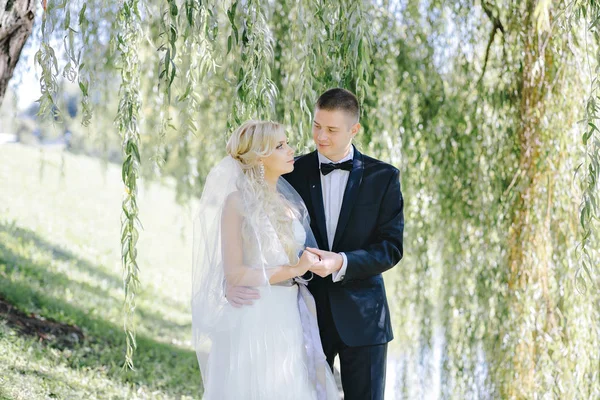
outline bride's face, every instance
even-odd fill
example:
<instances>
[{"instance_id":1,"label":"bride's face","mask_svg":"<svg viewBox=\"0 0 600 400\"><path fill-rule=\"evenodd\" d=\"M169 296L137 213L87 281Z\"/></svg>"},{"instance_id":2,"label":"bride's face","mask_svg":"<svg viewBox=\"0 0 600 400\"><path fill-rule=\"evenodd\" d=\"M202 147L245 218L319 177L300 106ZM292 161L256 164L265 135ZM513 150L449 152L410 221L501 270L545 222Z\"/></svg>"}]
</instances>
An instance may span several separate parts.
<instances>
[{"instance_id":1,"label":"bride's face","mask_svg":"<svg viewBox=\"0 0 600 400\"><path fill-rule=\"evenodd\" d=\"M286 135L282 132L277 139L276 147L269 156L262 159L265 170L265 175L271 177L277 177L292 172L294 168L294 149L289 146Z\"/></svg>"}]
</instances>

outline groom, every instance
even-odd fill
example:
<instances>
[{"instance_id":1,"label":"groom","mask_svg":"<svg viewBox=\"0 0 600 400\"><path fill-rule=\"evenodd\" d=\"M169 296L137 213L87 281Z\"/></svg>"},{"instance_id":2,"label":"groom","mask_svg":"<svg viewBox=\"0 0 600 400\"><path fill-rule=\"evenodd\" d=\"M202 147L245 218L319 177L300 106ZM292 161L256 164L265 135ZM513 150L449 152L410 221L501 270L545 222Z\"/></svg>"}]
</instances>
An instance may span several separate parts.
<instances>
[{"instance_id":1,"label":"groom","mask_svg":"<svg viewBox=\"0 0 600 400\"><path fill-rule=\"evenodd\" d=\"M362 154L351 143L360 129L358 100L355 95L345 89L335 88L322 93L316 104L312 131L317 150L296 159L294 171L283 177L293 186L303 199L309 212L311 224L319 249L308 249L321 257L321 261L310 269L315 275L308 286L316 301L319 327L324 353L332 370L335 357L339 355L343 389L346 400L384 399L387 344L393 337L382 273L397 264L403 256L403 199L401 194L398 168ZM256 297L248 288L230 288L227 293L228 300L234 305L246 304Z\"/></svg>"}]
</instances>

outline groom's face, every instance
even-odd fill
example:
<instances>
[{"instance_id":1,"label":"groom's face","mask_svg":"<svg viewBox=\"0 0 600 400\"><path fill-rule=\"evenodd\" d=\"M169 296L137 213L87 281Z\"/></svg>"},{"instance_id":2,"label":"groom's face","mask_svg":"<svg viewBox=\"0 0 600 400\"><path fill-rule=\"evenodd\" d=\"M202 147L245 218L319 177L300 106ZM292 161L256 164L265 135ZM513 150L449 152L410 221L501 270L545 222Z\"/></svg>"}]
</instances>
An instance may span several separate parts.
<instances>
[{"instance_id":1,"label":"groom's face","mask_svg":"<svg viewBox=\"0 0 600 400\"><path fill-rule=\"evenodd\" d=\"M316 145L317 149L322 155L335 162L339 161L349 153L353 138L358 132L360 128L360 124L344 110L323 110L316 107L315 111L313 125L313 139Z\"/></svg>"}]
</instances>

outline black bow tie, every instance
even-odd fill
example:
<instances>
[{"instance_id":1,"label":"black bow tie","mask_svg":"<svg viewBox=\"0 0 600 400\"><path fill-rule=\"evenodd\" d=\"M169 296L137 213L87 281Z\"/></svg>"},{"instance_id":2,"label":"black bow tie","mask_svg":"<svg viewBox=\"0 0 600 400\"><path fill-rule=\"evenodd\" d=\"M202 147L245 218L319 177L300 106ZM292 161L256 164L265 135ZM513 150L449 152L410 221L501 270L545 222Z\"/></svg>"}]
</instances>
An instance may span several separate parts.
<instances>
[{"instance_id":1,"label":"black bow tie","mask_svg":"<svg viewBox=\"0 0 600 400\"><path fill-rule=\"evenodd\" d=\"M353 168L353 160L349 160L339 163L321 163L320 166L321 174L326 175L336 169L340 169L348 171L351 171Z\"/></svg>"}]
</instances>

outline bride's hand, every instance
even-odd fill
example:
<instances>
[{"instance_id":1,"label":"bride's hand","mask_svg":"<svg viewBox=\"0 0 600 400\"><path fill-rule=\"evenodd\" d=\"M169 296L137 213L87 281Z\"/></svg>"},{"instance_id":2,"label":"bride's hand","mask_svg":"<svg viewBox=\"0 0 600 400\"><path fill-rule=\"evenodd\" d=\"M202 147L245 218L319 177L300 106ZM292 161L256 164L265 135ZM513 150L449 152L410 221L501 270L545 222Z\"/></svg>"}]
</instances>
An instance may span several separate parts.
<instances>
[{"instance_id":1,"label":"bride's hand","mask_svg":"<svg viewBox=\"0 0 600 400\"><path fill-rule=\"evenodd\" d=\"M320 261L320 257L312 252L305 250L302 254L297 265L293 267L297 276L301 276L305 274L313 265Z\"/></svg>"}]
</instances>

